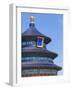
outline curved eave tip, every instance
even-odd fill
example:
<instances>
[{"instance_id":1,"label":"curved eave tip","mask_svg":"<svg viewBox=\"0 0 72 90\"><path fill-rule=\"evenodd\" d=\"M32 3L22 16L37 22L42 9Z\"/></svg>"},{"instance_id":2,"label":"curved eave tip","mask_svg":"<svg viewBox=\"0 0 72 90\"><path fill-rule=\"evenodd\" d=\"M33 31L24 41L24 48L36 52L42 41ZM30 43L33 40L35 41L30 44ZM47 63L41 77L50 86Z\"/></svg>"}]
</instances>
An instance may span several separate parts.
<instances>
[{"instance_id":1,"label":"curved eave tip","mask_svg":"<svg viewBox=\"0 0 72 90\"><path fill-rule=\"evenodd\" d=\"M53 52L52 51L53 56L52 54L52 59L54 59L59 55L57 54Z\"/></svg>"},{"instance_id":2,"label":"curved eave tip","mask_svg":"<svg viewBox=\"0 0 72 90\"><path fill-rule=\"evenodd\" d=\"M62 67L58 66L58 70L62 70Z\"/></svg>"},{"instance_id":3,"label":"curved eave tip","mask_svg":"<svg viewBox=\"0 0 72 90\"><path fill-rule=\"evenodd\" d=\"M47 37L45 37L45 43L47 44L51 42L53 40L51 38Z\"/></svg>"}]
</instances>

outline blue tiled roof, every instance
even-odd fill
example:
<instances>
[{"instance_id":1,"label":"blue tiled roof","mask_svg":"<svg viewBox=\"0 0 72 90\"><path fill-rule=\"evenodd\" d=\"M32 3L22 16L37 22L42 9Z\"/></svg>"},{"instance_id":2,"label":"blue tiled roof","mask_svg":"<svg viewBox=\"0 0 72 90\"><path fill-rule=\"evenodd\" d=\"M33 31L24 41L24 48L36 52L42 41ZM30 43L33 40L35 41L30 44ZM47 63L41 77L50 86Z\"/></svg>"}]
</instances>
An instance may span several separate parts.
<instances>
[{"instance_id":1,"label":"blue tiled roof","mask_svg":"<svg viewBox=\"0 0 72 90\"><path fill-rule=\"evenodd\" d=\"M41 33L36 29L35 25L31 25L33 26L29 26L29 27L26 31L22 33L22 39L24 37L25 38L26 36L26 40L28 38L29 40L31 36L32 39L32 37L41 36L45 38L45 43L48 43L52 40L50 38Z\"/></svg>"},{"instance_id":2,"label":"blue tiled roof","mask_svg":"<svg viewBox=\"0 0 72 90\"><path fill-rule=\"evenodd\" d=\"M45 64L41 63L33 63L31 64L23 64L22 67L25 68L29 68L27 69L32 68L52 68L60 70L62 68L54 64L50 64L46 63L48 64L44 63Z\"/></svg>"},{"instance_id":3,"label":"blue tiled roof","mask_svg":"<svg viewBox=\"0 0 72 90\"><path fill-rule=\"evenodd\" d=\"M39 32L35 27L30 27L21 35L36 35L45 36Z\"/></svg>"},{"instance_id":4,"label":"blue tiled roof","mask_svg":"<svg viewBox=\"0 0 72 90\"><path fill-rule=\"evenodd\" d=\"M43 48L37 48L31 49L33 48L29 49L22 49L22 56L44 56L49 57L53 59L57 57L59 55L55 53L50 51Z\"/></svg>"}]
</instances>

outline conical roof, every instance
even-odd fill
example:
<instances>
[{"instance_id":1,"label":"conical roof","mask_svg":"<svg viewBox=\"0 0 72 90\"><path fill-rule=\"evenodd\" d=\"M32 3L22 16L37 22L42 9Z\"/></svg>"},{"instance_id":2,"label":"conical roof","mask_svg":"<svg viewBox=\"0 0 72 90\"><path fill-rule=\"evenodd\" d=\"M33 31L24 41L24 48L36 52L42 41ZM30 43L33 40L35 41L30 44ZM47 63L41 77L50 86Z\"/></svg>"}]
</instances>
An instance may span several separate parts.
<instances>
[{"instance_id":1,"label":"conical roof","mask_svg":"<svg viewBox=\"0 0 72 90\"><path fill-rule=\"evenodd\" d=\"M44 37L44 41L47 45L51 40L51 39L38 31L35 26L34 22L34 18L32 22L32 19L29 25L29 27L26 31L22 33L22 41L29 40L36 40L37 36L41 36Z\"/></svg>"}]
</instances>

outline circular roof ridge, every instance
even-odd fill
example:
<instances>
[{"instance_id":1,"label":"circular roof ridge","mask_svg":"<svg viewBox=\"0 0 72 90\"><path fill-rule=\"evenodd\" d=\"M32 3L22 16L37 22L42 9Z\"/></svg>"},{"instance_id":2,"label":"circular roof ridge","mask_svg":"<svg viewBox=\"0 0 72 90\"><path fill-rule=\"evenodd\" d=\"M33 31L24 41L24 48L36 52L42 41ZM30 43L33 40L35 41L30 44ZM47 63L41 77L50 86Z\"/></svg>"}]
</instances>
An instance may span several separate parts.
<instances>
[{"instance_id":1,"label":"circular roof ridge","mask_svg":"<svg viewBox=\"0 0 72 90\"><path fill-rule=\"evenodd\" d=\"M33 49L24 49L23 48L22 53L24 53L25 56L25 52L27 56L29 54L30 55L31 54L33 56L37 54L39 56L43 56L44 54L45 57L49 57L53 59L55 59L58 55L58 54L45 49L41 48L37 48Z\"/></svg>"},{"instance_id":2,"label":"circular roof ridge","mask_svg":"<svg viewBox=\"0 0 72 90\"><path fill-rule=\"evenodd\" d=\"M22 69L31 69L35 68L38 69L36 68L45 69L50 69L48 68L53 69L61 70L62 68L61 67L56 65L57 64L46 64L36 63L26 64L28 63L24 64L23 62L24 66L23 65Z\"/></svg>"}]
</instances>

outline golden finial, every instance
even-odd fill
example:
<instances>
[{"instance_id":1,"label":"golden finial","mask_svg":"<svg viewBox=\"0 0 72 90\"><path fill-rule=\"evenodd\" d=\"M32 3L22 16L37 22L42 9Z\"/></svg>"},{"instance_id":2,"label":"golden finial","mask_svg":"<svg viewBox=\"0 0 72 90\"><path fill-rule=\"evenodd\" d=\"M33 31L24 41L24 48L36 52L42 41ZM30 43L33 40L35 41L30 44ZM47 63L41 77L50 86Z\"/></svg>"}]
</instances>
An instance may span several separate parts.
<instances>
[{"instance_id":1,"label":"golden finial","mask_svg":"<svg viewBox=\"0 0 72 90\"><path fill-rule=\"evenodd\" d=\"M30 16L30 23L34 23L35 21L35 17L34 16Z\"/></svg>"}]
</instances>

